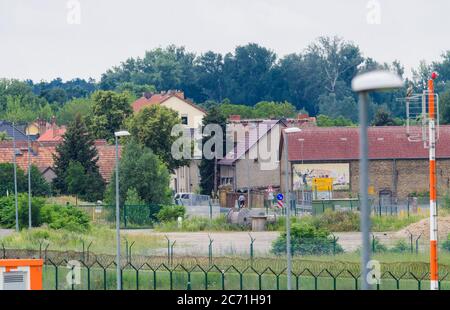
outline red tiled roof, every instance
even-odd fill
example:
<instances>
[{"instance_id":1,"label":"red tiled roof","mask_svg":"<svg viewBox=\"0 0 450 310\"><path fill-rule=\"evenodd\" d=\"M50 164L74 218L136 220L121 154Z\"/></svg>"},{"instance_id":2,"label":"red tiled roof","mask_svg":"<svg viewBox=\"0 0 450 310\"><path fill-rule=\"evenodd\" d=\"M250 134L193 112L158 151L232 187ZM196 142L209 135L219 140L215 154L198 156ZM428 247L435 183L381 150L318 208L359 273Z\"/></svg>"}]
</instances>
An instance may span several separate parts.
<instances>
[{"instance_id":1,"label":"red tiled roof","mask_svg":"<svg viewBox=\"0 0 450 310\"><path fill-rule=\"evenodd\" d=\"M339 127L310 127L304 128L298 133L292 133L288 135L289 143L289 151L288 156L290 161L299 161L304 160L309 161L342 160L355 160L359 159L359 128ZM397 126L388 126L384 127L371 127L368 129L369 155L369 159L424 159L428 158L428 149L424 148L423 142L412 142L408 140L405 127ZM440 126L440 138L437 143L436 158L450 158L450 126ZM281 139L281 147L283 142Z\"/></svg>"},{"instance_id":2,"label":"red tiled roof","mask_svg":"<svg viewBox=\"0 0 450 310\"><path fill-rule=\"evenodd\" d=\"M45 131L38 139L38 141L62 141L63 139L63 135L64 135L66 131L66 127L64 126L59 127L51 128Z\"/></svg>"},{"instance_id":3,"label":"red tiled roof","mask_svg":"<svg viewBox=\"0 0 450 310\"><path fill-rule=\"evenodd\" d=\"M55 152L56 146L61 142L57 141L51 142L32 142L32 151L30 159L32 164L38 167L42 171L53 166L53 155ZM96 140L95 143L98 153L99 159L97 163L102 177L108 182L110 180L115 167L115 146L107 144L105 140ZM26 141L16 142L16 149L21 152L16 158L17 165L21 168L26 171L28 166L28 150ZM11 141L0 142L0 163L13 163L13 145ZM121 152L121 148L119 148L119 157Z\"/></svg>"},{"instance_id":4,"label":"red tiled roof","mask_svg":"<svg viewBox=\"0 0 450 310\"><path fill-rule=\"evenodd\" d=\"M156 104L161 104L167 100L173 97L176 97L199 110L206 113L206 111L200 107L196 105L190 101L185 99L184 94L180 93L172 92L170 93L156 94L152 94L150 98L143 96L132 103L132 108L134 113L138 112L145 107L147 107Z\"/></svg>"}]
</instances>

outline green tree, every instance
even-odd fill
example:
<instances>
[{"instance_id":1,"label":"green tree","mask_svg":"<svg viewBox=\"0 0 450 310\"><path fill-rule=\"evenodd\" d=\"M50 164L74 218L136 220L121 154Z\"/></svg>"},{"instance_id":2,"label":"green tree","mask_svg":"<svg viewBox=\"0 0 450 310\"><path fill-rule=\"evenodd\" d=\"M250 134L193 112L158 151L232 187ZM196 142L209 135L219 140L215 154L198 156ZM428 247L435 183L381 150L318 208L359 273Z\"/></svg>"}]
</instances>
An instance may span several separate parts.
<instances>
[{"instance_id":1,"label":"green tree","mask_svg":"<svg viewBox=\"0 0 450 310\"><path fill-rule=\"evenodd\" d=\"M69 124L74 120L76 115L78 114L84 119L88 118L92 112L92 100L88 98L78 98L70 101L65 104L59 110L57 114L57 120L58 124L65 125Z\"/></svg>"},{"instance_id":2,"label":"green tree","mask_svg":"<svg viewBox=\"0 0 450 310\"><path fill-rule=\"evenodd\" d=\"M297 113L296 109L291 103L287 102L273 102L263 101L256 104L254 108L254 114L256 118L288 118L295 117Z\"/></svg>"},{"instance_id":3,"label":"green tree","mask_svg":"<svg viewBox=\"0 0 450 310\"><path fill-rule=\"evenodd\" d=\"M164 204L169 202L171 192L169 187L170 175L168 170L165 165L152 150L139 144L135 139L131 139L125 146L123 150L119 165L120 197L122 206L126 198L130 194L129 190L136 190L139 200L143 200L147 204ZM108 186L106 194L106 200L109 204L115 201L115 174Z\"/></svg>"},{"instance_id":4,"label":"green tree","mask_svg":"<svg viewBox=\"0 0 450 310\"><path fill-rule=\"evenodd\" d=\"M376 126L392 126L396 125L394 120L390 112L385 108L382 107L378 108L375 114L374 120L373 121L373 125Z\"/></svg>"},{"instance_id":5,"label":"green tree","mask_svg":"<svg viewBox=\"0 0 450 310\"><path fill-rule=\"evenodd\" d=\"M178 113L171 109L158 105L153 105L143 109L132 117L127 120L127 126L132 136L136 138L138 142L150 148L155 154L159 156L171 171L181 166L185 165L188 161L182 159L178 160L173 157L171 153L171 149L172 145L179 137L171 135L172 129L175 125L181 124L181 120L179 117Z\"/></svg>"},{"instance_id":6,"label":"green tree","mask_svg":"<svg viewBox=\"0 0 450 310\"><path fill-rule=\"evenodd\" d=\"M86 187L90 184L87 184L86 175L83 167L80 162L74 161L70 161L65 179L65 183L67 184L67 190L69 194L75 195L76 199L76 206L78 203L78 196L84 194Z\"/></svg>"},{"instance_id":7,"label":"green tree","mask_svg":"<svg viewBox=\"0 0 450 310\"><path fill-rule=\"evenodd\" d=\"M450 124L450 87L447 88L449 89L442 94L441 93L440 100L440 116L441 120L440 120L442 124Z\"/></svg>"},{"instance_id":8,"label":"green tree","mask_svg":"<svg viewBox=\"0 0 450 310\"><path fill-rule=\"evenodd\" d=\"M38 167L34 165L31 165L31 169L30 173L31 179L31 185L32 195L35 196L45 196L49 195L51 191L50 186L50 185L43 176ZM23 191L27 191L28 189L28 184L27 184Z\"/></svg>"},{"instance_id":9,"label":"green tree","mask_svg":"<svg viewBox=\"0 0 450 310\"><path fill-rule=\"evenodd\" d=\"M0 163L0 196L6 195L6 192L13 196L14 192L14 167L12 163ZM36 166L32 165L31 168L31 187L33 196L47 196L50 192L50 187L48 183L43 177L39 170ZM17 189L19 193L25 192L28 193L28 180L26 172L19 167L18 166L16 171L17 179Z\"/></svg>"},{"instance_id":10,"label":"green tree","mask_svg":"<svg viewBox=\"0 0 450 310\"><path fill-rule=\"evenodd\" d=\"M129 92L121 93L116 93L112 91L97 91L92 96L93 105L92 108L92 114L89 123L94 137L102 139L110 139L114 138L114 132L121 129L126 118L132 114L132 111L130 103L131 99Z\"/></svg>"},{"instance_id":11,"label":"green tree","mask_svg":"<svg viewBox=\"0 0 450 310\"><path fill-rule=\"evenodd\" d=\"M68 194L68 186L66 179L70 162L79 162L83 168L88 180L88 188L84 194L84 198L93 201L103 198L104 182L100 174L97 163L98 159L98 155L93 139L80 115L77 115L74 121L68 127L66 132L63 137L63 142L56 147L56 154L54 155L54 169L56 176L53 182L54 188L61 193Z\"/></svg>"},{"instance_id":12,"label":"green tree","mask_svg":"<svg viewBox=\"0 0 450 310\"><path fill-rule=\"evenodd\" d=\"M339 117L335 119L328 117L330 116L323 115L319 115L317 116L317 120L316 122L318 127L330 127L339 126L337 127L346 126L355 126L355 124L350 120L343 118L345 117L339 116Z\"/></svg>"},{"instance_id":13,"label":"green tree","mask_svg":"<svg viewBox=\"0 0 450 310\"><path fill-rule=\"evenodd\" d=\"M200 183L201 193L209 196L214 188L214 179L215 159L207 159L203 156L199 167L200 177ZM220 126L222 130L223 136L223 143L222 148L225 153L226 135L226 119L219 109L216 107L214 107L209 110L207 114L203 119L202 124L203 128L209 124L216 124ZM216 180L217 184L219 184L219 172L217 169ZM212 137L203 137L203 141L202 145L204 145L206 141ZM217 154L216 156L220 159L225 155L223 154ZM216 150L215 145L211 151L215 152Z\"/></svg>"}]
</instances>

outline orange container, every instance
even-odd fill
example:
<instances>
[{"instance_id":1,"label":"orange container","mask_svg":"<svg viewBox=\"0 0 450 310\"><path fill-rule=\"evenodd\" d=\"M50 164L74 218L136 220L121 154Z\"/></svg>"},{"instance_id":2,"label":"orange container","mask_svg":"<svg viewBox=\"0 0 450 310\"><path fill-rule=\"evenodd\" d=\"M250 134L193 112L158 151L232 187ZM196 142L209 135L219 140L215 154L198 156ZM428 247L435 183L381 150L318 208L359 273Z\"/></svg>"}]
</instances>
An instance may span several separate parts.
<instances>
[{"instance_id":1,"label":"orange container","mask_svg":"<svg viewBox=\"0 0 450 310\"><path fill-rule=\"evenodd\" d=\"M0 259L0 290L42 290L42 275L43 259Z\"/></svg>"}]
</instances>

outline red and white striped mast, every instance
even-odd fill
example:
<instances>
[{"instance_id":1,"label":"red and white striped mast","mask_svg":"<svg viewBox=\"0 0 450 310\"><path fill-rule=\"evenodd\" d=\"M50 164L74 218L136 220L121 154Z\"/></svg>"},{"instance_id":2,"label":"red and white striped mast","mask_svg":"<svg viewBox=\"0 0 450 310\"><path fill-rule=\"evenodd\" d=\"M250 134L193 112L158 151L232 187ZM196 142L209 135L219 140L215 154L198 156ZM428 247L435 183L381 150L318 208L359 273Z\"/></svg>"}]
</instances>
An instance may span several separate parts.
<instances>
[{"instance_id":1,"label":"red and white striped mast","mask_svg":"<svg viewBox=\"0 0 450 310\"><path fill-rule=\"evenodd\" d=\"M433 72L431 78L428 82L429 122L429 157L430 195L430 290L439 290L438 268L437 243L438 238L437 215L437 206L436 202L437 197L436 170L436 125L434 85L434 80L438 77L437 73Z\"/></svg>"}]
</instances>

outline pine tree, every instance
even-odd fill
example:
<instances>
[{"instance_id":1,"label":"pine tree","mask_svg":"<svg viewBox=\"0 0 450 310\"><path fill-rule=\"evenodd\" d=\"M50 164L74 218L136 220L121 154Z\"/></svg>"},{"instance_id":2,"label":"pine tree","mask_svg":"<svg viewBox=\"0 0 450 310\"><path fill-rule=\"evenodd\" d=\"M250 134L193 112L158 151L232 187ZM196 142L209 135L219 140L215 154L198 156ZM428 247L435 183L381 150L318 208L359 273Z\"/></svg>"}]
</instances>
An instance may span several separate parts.
<instances>
[{"instance_id":1,"label":"pine tree","mask_svg":"<svg viewBox=\"0 0 450 310\"><path fill-rule=\"evenodd\" d=\"M201 193L209 196L214 188L214 179L215 159L206 159L203 157L201 161L199 169L201 178L200 183ZM223 134L223 150L225 153L226 129L226 119L219 109L216 107L212 107L208 112L208 113L203 119L203 128L209 124L216 124L221 126ZM217 180L216 180L219 185L219 167L217 167L217 172L216 176ZM206 141L212 137L203 137L203 146ZM224 154L217 154L217 156L224 156ZM211 151L215 152L215 149Z\"/></svg>"},{"instance_id":2,"label":"pine tree","mask_svg":"<svg viewBox=\"0 0 450 310\"><path fill-rule=\"evenodd\" d=\"M98 159L98 153L93 139L80 115L77 115L72 123L68 127L66 132L63 137L63 142L56 147L56 153L54 156L54 169L56 176L53 182L54 188L62 194L68 194L68 170L70 162L78 162L84 168L85 183L86 187L80 190L79 197L92 201L103 198L105 183L100 174L97 163Z\"/></svg>"}]
</instances>

